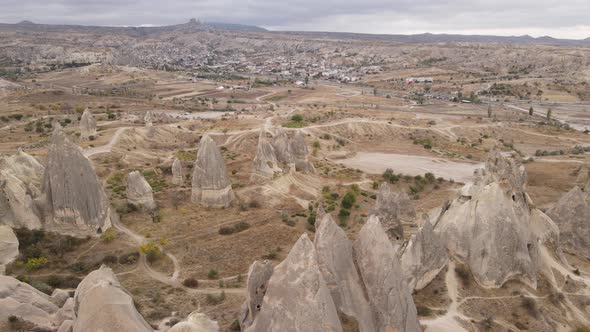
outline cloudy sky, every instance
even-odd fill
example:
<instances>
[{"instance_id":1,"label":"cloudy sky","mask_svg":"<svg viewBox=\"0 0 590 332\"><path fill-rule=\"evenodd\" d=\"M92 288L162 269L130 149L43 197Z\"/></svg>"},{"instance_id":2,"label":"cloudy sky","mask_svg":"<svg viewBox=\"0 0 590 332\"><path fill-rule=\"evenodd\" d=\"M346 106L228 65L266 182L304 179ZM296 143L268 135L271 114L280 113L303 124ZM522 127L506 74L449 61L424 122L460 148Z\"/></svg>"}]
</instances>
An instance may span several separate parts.
<instances>
[{"instance_id":1,"label":"cloudy sky","mask_svg":"<svg viewBox=\"0 0 590 332\"><path fill-rule=\"evenodd\" d=\"M403 34L430 32L441 33L512 35L528 34L534 36L548 35L560 38L590 38L590 0L375 0L243 0L239 1L223 0L51 0L0 0L0 22L13 23L28 19L37 23L54 23L96 25L166 25L184 22L193 17L205 21L249 24L261 26L273 30L303 30Z\"/></svg>"}]
</instances>

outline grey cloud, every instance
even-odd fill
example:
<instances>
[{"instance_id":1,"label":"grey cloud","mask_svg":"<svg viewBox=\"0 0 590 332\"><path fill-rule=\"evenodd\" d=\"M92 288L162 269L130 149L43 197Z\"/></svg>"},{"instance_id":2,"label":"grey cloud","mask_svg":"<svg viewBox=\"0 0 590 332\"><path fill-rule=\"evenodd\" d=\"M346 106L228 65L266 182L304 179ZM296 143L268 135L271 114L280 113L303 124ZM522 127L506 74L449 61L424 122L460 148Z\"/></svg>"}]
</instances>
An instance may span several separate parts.
<instances>
[{"instance_id":1,"label":"grey cloud","mask_svg":"<svg viewBox=\"0 0 590 332\"><path fill-rule=\"evenodd\" d=\"M522 31L528 29L535 31L556 32L569 30L581 32L590 31L588 16L590 12L590 0L565 0L561 1L547 0L498 0L494 1L472 0L441 1L437 0L368 0L360 1L340 0L294 0L290 1L252 0L235 1L229 0L206 1L200 0L133 0L129 1L103 0L1 0L0 22L15 22L25 19L43 23L56 23L94 25L136 25L149 24L162 25L180 23L194 17L207 21L217 21L257 25L278 29L299 30L319 30L388 33L467 31Z\"/></svg>"}]
</instances>

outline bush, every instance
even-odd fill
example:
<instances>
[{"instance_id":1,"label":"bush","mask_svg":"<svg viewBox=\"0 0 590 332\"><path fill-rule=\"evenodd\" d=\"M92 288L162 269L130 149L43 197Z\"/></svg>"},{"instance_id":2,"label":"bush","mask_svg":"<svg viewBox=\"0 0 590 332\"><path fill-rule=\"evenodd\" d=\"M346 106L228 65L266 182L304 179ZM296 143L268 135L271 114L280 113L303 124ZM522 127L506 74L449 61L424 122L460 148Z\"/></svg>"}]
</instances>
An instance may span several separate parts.
<instances>
[{"instance_id":1,"label":"bush","mask_svg":"<svg viewBox=\"0 0 590 332\"><path fill-rule=\"evenodd\" d=\"M103 263L109 265L117 264L118 260L117 256L113 255L106 255L102 260Z\"/></svg>"},{"instance_id":2,"label":"bush","mask_svg":"<svg viewBox=\"0 0 590 332\"><path fill-rule=\"evenodd\" d=\"M220 227L219 231L217 232L221 235L228 235L241 232L250 228L250 224L246 222L240 222L232 226L226 226Z\"/></svg>"},{"instance_id":3,"label":"bush","mask_svg":"<svg viewBox=\"0 0 590 332\"><path fill-rule=\"evenodd\" d=\"M183 285L186 287L191 288L198 288L199 284L197 279L190 277L191 278L187 278L183 281Z\"/></svg>"},{"instance_id":4,"label":"bush","mask_svg":"<svg viewBox=\"0 0 590 332\"><path fill-rule=\"evenodd\" d=\"M418 305L416 308L419 316L431 316L433 313L431 309L425 306Z\"/></svg>"},{"instance_id":5,"label":"bush","mask_svg":"<svg viewBox=\"0 0 590 332\"><path fill-rule=\"evenodd\" d=\"M42 257L34 258L28 258L28 259L25 265L25 269L28 271L36 270L40 268L47 263L47 259L45 257L41 256Z\"/></svg>"},{"instance_id":6,"label":"bush","mask_svg":"<svg viewBox=\"0 0 590 332\"><path fill-rule=\"evenodd\" d=\"M213 269L210 270L209 270L208 274L208 278L211 279L217 279L219 278L219 274L218 271L217 271Z\"/></svg>"},{"instance_id":7,"label":"bush","mask_svg":"<svg viewBox=\"0 0 590 332\"><path fill-rule=\"evenodd\" d=\"M141 246L140 245L139 251L144 254L145 254L148 261L149 262L153 262L160 258L162 255L162 253L160 249L157 244L156 244L152 241L151 241Z\"/></svg>"},{"instance_id":8,"label":"bush","mask_svg":"<svg viewBox=\"0 0 590 332\"><path fill-rule=\"evenodd\" d=\"M355 194L351 192L347 192L344 196L341 203L342 207L346 209L350 209L354 204L356 201L356 196Z\"/></svg>"},{"instance_id":9,"label":"bush","mask_svg":"<svg viewBox=\"0 0 590 332\"><path fill-rule=\"evenodd\" d=\"M216 296L212 294L207 294L206 299L207 303L210 305L216 305L222 303L225 299L225 292L223 291L218 295Z\"/></svg>"},{"instance_id":10,"label":"bush","mask_svg":"<svg viewBox=\"0 0 590 332\"><path fill-rule=\"evenodd\" d=\"M537 318L539 314L536 301L532 298L528 297L524 297L522 300L521 305L527 311L530 316Z\"/></svg>"},{"instance_id":11,"label":"bush","mask_svg":"<svg viewBox=\"0 0 590 332\"><path fill-rule=\"evenodd\" d=\"M456 275L460 278L461 281L464 286L468 286L470 283L470 273L465 265L459 265L455 267L455 271Z\"/></svg>"},{"instance_id":12,"label":"bush","mask_svg":"<svg viewBox=\"0 0 590 332\"><path fill-rule=\"evenodd\" d=\"M304 116L296 114L298 115L293 115L291 118L292 121L297 122L301 122L303 121L303 117Z\"/></svg>"},{"instance_id":13,"label":"bush","mask_svg":"<svg viewBox=\"0 0 590 332\"><path fill-rule=\"evenodd\" d=\"M105 243L109 243L116 239L117 233L116 235L116 231L112 228L108 228L103 234L102 232L101 238Z\"/></svg>"},{"instance_id":14,"label":"bush","mask_svg":"<svg viewBox=\"0 0 590 332\"><path fill-rule=\"evenodd\" d=\"M128 265L135 264L139 258L140 254L137 252L131 252L133 253L124 254L120 256L119 256L118 260L119 264L126 265Z\"/></svg>"}]
</instances>

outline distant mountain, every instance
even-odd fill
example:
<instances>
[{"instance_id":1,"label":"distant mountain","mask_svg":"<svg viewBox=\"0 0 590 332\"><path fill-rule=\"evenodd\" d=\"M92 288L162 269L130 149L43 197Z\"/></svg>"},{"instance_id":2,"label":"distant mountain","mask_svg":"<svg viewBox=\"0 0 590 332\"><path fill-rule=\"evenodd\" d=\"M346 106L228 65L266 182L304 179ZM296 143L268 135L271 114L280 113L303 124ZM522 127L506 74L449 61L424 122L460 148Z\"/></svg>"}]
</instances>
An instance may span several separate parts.
<instances>
[{"instance_id":1,"label":"distant mountain","mask_svg":"<svg viewBox=\"0 0 590 332\"><path fill-rule=\"evenodd\" d=\"M428 33L408 35L394 34L370 34L358 33L336 32L298 31L287 31L282 33L307 36L313 38L340 39L356 39L385 41L409 43L430 43L453 42L472 42L513 43L536 44L545 44L563 46L590 46L590 38L581 40L569 39L558 39L548 36L544 36L536 38L528 35L518 36L471 35L447 34L436 34Z\"/></svg>"},{"instance_id":2,"label":"distant mountain","mask_svg":"<svg viewBox=\"0 0 590 332\"><path fill-rule=\"evenodd\" d=\"M216 22L203 22L192 19L188 23L174 25L150 27L119 27L97 26L63 25L36 24L30 21L23 21L16 24L0 24L0 30L7 30L49 32L79 32L105 34L112 33L126 34L133 36L143 36L169 32L193 32L214 30L237 31L265 32L323 39L353 39L408 43L440 43L449 42L494 43L542 44L564 46L585 46L590 47L590 38L577 40L571 39L559 39L548 36L544 36L536 38L528 35L516 36L472 35L446 34L436 34L428 33L408 35L396 34L374 34L339 32L302 31L270 31L257 26Z\"/></svg>"},{"instance_id":3,"label":"distant mountain","mask_svg":"<svg viewBox=\"0 0 590 332\"><path fill-rule=\"evenodd\" d=\"M8 24L0 23L0 30L18 30L48 32L75 32L116 33L124 33L132 35L145 35L176 31L183 32L192 32L210 30L247 31L251 31L264 32L268 30L255 26L217 22L202 22L192 19L189 22L181 24L165 26L143 27L128 27L96 26L66 25L37 24L27 20L14 24Z\"/></svg>"}]
</instances>

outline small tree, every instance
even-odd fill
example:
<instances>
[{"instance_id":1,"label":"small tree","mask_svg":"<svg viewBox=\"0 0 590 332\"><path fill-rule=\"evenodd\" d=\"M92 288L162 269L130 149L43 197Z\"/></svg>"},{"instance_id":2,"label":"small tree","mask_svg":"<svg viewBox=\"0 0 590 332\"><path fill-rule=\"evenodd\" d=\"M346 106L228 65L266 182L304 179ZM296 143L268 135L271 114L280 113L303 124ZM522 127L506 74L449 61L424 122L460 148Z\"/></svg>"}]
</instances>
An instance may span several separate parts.
<instances>
[{"instance_id":1,"label":"small tree","mask_svg":"<svg viewBox=\"0 0 590 332\"><path fill-rule=\"evenodd\" d=\"M344 195L344 196L341 203L342 207L346 209L350 209L354 204L356 201L356 197L354 193L350 192L349 192Z\"/></svg>"},{"instance_id":2,"label":"small tree","mask_svg":"<svg viewBox=\"0 0 590 332\"><path fill-rule=\"evenodd\" d=\"M488 114L488 118L491 118L492 116L492 106L490 105L489 104L487 112Z\"/></svg>"},{"instance_id":3,"label":"small tree","mask_svg":"<svg viewBox=\"0 0 590 332\"><path fill-rule=\"evenodd\" d=\"M552 115L552 111L550 107L547 111L547 116L546 114L547 120L550 120Z\"/></svg>"},{"instance_id":4,"label":"small tree","mask_svg":"<svg viewBox=\"0 0 590 332\"><path fill-rule=\"evenodd\" d=\"M532 106L529 108L529 115L532 116L533 116L534 112L534 110Z\"/></svg>"}]
</instances>

